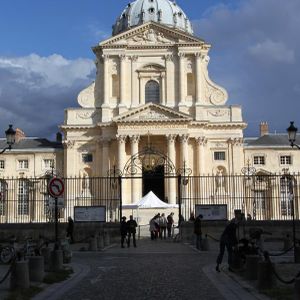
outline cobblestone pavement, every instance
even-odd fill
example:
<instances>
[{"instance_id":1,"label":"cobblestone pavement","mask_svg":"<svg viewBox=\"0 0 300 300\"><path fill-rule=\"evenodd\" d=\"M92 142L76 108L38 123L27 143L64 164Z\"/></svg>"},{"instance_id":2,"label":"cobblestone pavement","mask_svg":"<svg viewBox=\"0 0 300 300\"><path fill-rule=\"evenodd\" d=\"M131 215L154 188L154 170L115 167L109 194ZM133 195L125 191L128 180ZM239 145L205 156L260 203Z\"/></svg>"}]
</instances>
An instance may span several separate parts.
<instances>
[{"instance_id":1,"label":"cobblestone pavement","mask_svg":"<svg viewBox=\"0 0 300 300\"><path fill-rule=\"evenodd\" d=\"M164 299L186 300L191 299L225 299L219 293L202 271L203 266L214 262L215 258L211 253L198 252L186 245L165 241L156 241L144 240L138 242L138 248L127 248L123 249L115 247L99 253L76 253L74 258L78 264L88 264L91 270L87 277L58 299L70 300L115 299L129 299L134 300L153 299L157 300Z\"/></svg>"}]
</instances>

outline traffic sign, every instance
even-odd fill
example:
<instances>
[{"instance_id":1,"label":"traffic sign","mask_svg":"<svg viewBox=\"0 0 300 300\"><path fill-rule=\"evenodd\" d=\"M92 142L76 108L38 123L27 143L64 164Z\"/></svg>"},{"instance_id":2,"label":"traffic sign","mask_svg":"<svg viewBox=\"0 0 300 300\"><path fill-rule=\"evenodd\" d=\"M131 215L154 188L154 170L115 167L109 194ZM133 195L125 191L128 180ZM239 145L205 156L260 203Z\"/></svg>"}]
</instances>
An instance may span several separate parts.
<instances>
[{"instance_id":1,"label":"traffic sign","mask_svg":"<svg viewBox=\"0 0 300 300\"><path fill-rule=\"evenodd\" d=\"M62 180L63 179L57 178L55 177L50 180L48 187L48 191L50 195L54 198L58 198L60 196L64 193L64 184Z\"/></svg>"}]
</instances>

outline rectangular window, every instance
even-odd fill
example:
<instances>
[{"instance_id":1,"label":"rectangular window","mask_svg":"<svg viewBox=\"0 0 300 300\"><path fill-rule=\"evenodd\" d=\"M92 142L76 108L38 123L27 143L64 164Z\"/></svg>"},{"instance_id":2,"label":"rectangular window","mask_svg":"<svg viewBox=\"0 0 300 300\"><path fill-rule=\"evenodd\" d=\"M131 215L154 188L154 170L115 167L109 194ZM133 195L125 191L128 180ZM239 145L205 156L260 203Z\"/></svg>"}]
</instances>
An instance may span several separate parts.
<instances>
[{"instance_id":1,"label":"rectangular window","mask_svg":"<svg viewBox=\"0 0 300 300\"><path fill-rule=\"evenodd\" d=\"M219 152L214 152L214 160L220 161L223 160L224 162L225 158L225 152L223 151Z\"/></svg>"},{"instance_id":2,"label":"rectangular window","mask_svg":"<svg viewBox=\"0 0 300 300\"><path fill-rule=\"evenodd\" d=\"M7 186L6 182L4 180L0 180L0 215L5 215L6 202Z\"/></svg>"},{"instance_id":3,"label":"rectangular window","mask_svg":"<svg viewBox=\"0 0 300 300\"><path fill-rule=\"evenodd\" d=\"M28 160L20 160L19 159L18 164L19 169L28 169L29 165L29 164Z\"/></svg>"},{"instance_id":4,"label":"rectangular window","mask_svg":"<svg viewBox=\"0 0 300 300\"><path fill-rule=\"evenodd\" d=\"M4 160L0 160L0 170L4 170L5 168L5 161Z\"/></svg>"},{"instance_id":5,"label":"rectangular window","mask_svg":"<svg viewBox=\"0 0 300 300\"><path fill-rule=\"evenodd\" d=\"M89 153L87 154L82 154L82 161L85 163L89 163L93 162L93 155Z\"/></svg>"},{"instance_id":6,"label":"rectangular window","mask_svg":"<svg viewBox=\"0 0 300 300\"><path fill-rule=\"evenodd\" d=\"M291 156L280 156L280 164L283 165L291 165L292 163Z\"/></svg>"},{"instance_id":7,"label":"rectangular window","mask_svg":"<svg viewBox=\"0 0 300 300\"><path fill-rule=\"evenodd\" d=\"M27 180L20 180L18 186L18 215L28 215L29 213L29 181Z\"/></svg>"},{"instance_id":8,"label":"rectangular window","mask_svg":"<svg viewBox=\"0 0 300 300\"><path fill-rule=\"evenodd\" d=\"M254 165L265 165L265 157L263 156L254 156Z\"/></svg>"},{"instance_id":9,"label":"rectangular window","mask_svg":"<svg viewBox=\"0 0 300 300\"><path fill-rule=\"evenodd\" d=\"M54 167L54 160L52 159L44 159L43 162L43 168L46 169L52 169L50 168Z\"/></svg>"}]
</instances>

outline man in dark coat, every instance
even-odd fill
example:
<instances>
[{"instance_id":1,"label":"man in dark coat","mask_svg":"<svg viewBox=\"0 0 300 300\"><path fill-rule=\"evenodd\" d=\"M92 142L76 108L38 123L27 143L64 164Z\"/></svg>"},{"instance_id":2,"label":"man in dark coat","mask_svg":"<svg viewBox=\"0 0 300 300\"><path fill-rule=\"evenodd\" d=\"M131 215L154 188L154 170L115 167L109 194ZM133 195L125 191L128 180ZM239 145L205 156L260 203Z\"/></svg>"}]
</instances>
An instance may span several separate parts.
<instances>
[{"instance_id":1,"label":"man in dark coat","mask_svg":"<svg viewBox=\"0 0 300 300\"><path fill-rule=\"evenodd\" d=\"M226 227L224 231L221 236L220 243L220 252L217 258L217 262L216 271L220 272L219 266L222 262L225 250L225 246L226 247L228 254L228 258L229 270L232 271L231 267L232 263L232 259L233 249L238 243L237 236L236 238L236 233L237 225L238 223L236 219L232 219L231 221Z\"/></svg>"},{"instance_id":2,"label":"man in dark coat","mask_svg":"<svg viewBox=\"0 0 300 300\"><path fill-rule=\"evenodd\" d=\"M196 236L196 247L198 250L202 250L202 228L201 224L203 217L200 213L196 219L195 218L194 225L194 233Z\"/></svg>"},{"instance_id":3,"label":"man in dark coat","mask_svg":"<svg viewBox=\"0 0 300 300\"><path fill-rule=\"evenodd\" d=\"M74 243L74 239L73 235L74 229L74 222L71 216L69 216L68 219L67 233L67 237L70 237L70 242L73 243Z\"/></svg>"},{"instance_id":4,"label":"man in dark coat","mask_svg":"<svg viewBox=\"0 0 300 300\"><path fill-rule=\"evenodd\" d=\"M128 222L127 220L128 237L128 241L127 243L129 249L130 245L130 240L132 235L133 243L134 247L138 247L136 245L136 239L135 234L136 236L136 230L137 224L135 220L134 220L132 215L130 215L130 218Z\"/></svg>"},{"instance_id":5,"label":"man in dark coat","mask_svg":"<svg viewBox=\"0 0 300 300\"><path fill-rule=\"evenodd\" d=\"M125 249L124 244L127 234L128 230L127 225L126 218L127 217L123 216L121 222L120 228L121 236L121 247Z\"/></svg>"}]
</instances>

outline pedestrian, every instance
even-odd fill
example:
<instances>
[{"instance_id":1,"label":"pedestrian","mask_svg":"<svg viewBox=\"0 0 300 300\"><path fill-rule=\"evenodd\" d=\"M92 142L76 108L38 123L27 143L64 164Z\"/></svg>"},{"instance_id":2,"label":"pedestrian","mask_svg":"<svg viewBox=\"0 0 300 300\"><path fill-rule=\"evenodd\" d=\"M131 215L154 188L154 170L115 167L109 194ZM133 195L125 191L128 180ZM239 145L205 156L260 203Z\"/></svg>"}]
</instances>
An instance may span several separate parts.
<instances>
[{"instance_id":1,"label":"pedestrian","mask_svg":"<svg viewBox=\"0 0 300 300\"><path fill-rule=\"evenodd\" d=\"M183 215L181 214L180 213L178 223L178 227L180 227L183 221L184 222L185 221Z\"/></svg>"},{"instance_id":2,"label":"pedestrian","mask_svg":"<svg viewBox=\"0 0 300 300\"><path fill-rule=\"evenodd\" d=\"M127 240L128 249L130 246L130 241L132 235L133 243L134 247L138 247L136 245L136 232L137 224L135 220L134 220L132 215L130 215L130 219L127 222L128 238L128 242Z\"/></svg>"},{"instance_id":3,"label":"pedestrian","mask_svg":"<svg viewBox=\"0 0 300 300\"><path fill-rule=\"evenodd\" d=\"M155 220L156 216L155 216L150 220L149 225L150 225L149 229L151 236L151 240L155 240L156 236L156 224L155 226L156 221Z\"/></svg>"},{"instance_id":4,"label":"pedestrian","mask_svg":"<svg viewBox=\"0 0 300 300\"><path fill-rule=\"evenodd\" d=\"M159 213L154 217L155 233L155 239L157 240L158 237L160 233L160 224L159 226L160 213Z\"/></svg>"},{"instance_id":5,"label":"pedestrian","mask_svg":"<svg viewBox=\"0 0 300 300\"><path fill-rule=\"evenodd\" d=\"M171 238L172 227L174 223L174 219L173 218L174 214L172 211L167 217L167 225L168 237Z\"/></svg>"},{"instance_id":6,"label":"pedestrian","mask_svg":"<svg viewBox=\"0 0 300 300\"><path fill-rule=\"evenodd\" d=\"M74 229L74 222L71 216L69 216L68 219L68 224L66 232L67 232L67 237L70 237L70 243L74 243L74 235L73 237Z\"/></svg>"},{"instance_id":7,"label":"pedestrian","mask_svg":"<svg viewBox=\"0 0 300 300\"><path fill-rule=\"evenodd\" d=\"M195 218L194 225L194 233L196 237L196 247L198 250L202 250L202 221L203 217L200 213L196 219Z\"/></svg>"},{"instance_id":8,"label":"pedestrian","mask_svg":"<svg viewBox=\"0 0 300 300\"><path fill-rule=\"evenodd\" d=\"M231 221L226 227L221 236L220 243L220 250L219 254L217 258L217 262L216 271L220 273L220 271L219 267L222 262L225 250L225 246L226 247L228 254L228 259L229 271L233 271L231 267L232 265L233 248L237 246L238 242L236 234L236 230L237 228L238 222L236 219L232 219Z\"/></svg>"},{"instance_id":9,"label":"pedestrian","mask_svg":"<svg viewBox=\"0 0 300 300\"><path fill-rule=\"evenodd\" d=\"M196 221L195 220L195 217L194 212L191 212L190 215L189 221L192 222Z\"/></svg>"},{"instance_id":10,"label":"pedestrian","mask_svg":"<svg viewBox=\"0 0 300 300\"><path fill-rule=\"evenodd\" d=\"M127 225L126 218L127 217L123 216L121 222L120 228L121 238L121 247L124 248L125 248L124 243L126 239L128 231Z\"/></svg>"},{"instance_id":11,"label":"pedestrian","mask_svg":"<svg viewBox=\"0 0 300 300\"><path fill-rule=\"evenodd\" d=\"M160 239L164 238L165 240L166 238L166 234L167 224L167 220L164 213L162 213L161 217L159 219L159 225L160 229L159 234Z\"/></svg>"}]
</instances>

